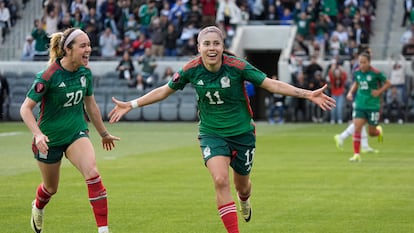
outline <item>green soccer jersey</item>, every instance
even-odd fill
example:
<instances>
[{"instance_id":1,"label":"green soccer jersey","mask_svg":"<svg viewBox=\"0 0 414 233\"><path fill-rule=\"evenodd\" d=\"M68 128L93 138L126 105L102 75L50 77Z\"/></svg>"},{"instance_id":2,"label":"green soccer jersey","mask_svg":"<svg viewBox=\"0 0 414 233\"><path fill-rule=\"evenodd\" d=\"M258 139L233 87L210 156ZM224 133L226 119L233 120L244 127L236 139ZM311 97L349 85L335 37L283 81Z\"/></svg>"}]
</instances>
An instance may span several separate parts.
<instances>
[{"instance_id":1,"label":"green soccer jersey","mask_svg":"<svg viewBox=\"0 0 414 233\"><path fill-rule=\"evenodd\" d=\"M40 110L37 119L38 124L41 130L50 140L48 146L58 146L70 143L76 133L88 129L87 123L85 119L83 101L85 96L92 96L93 90L92 75L90 69L81 66L76 72L70 72L63 69L60 64L59 60L52 64L45 70L37 74L34 83L26 96L36 102L40 102Z\"/></svg>"},{"instance_id":2,"label":"green soccer jersey","mask_svg":"<svg viewBox=\"0 0 414 233\"><path fill-rule=\"evenodd\" d=\"M355 109L360 110L372 110L379 111L380 109L381 96L375 97L371 94L372 90L379 89L381 85L385 82L387 78L383 73L372 67L370 67L369 71L365 72L358 70L354 73L354 78L358 85L357 92L355 98Z\"/></svg>"},{"instance_id":3,"label":"green soccer jersey","mask_svg":"<svg viewBox=\"0 0 414 233\"><path fill-rule=\"evenodd\" d=\"M213 73L207 70L202 63L201 57L198 57L187 63L183 68L179 70L169 82L168 86L175 90L182 89L188 82L196 89L200 121L199 125L200 133L204 133L223 136L225 137L239 135L254 129L252 117L252 113L244 83L245 81L249 81L257 86L261 85L266 75L243 59L231 56L224 55L222 65L219 71Z\"/></svg>"}]
</instances>

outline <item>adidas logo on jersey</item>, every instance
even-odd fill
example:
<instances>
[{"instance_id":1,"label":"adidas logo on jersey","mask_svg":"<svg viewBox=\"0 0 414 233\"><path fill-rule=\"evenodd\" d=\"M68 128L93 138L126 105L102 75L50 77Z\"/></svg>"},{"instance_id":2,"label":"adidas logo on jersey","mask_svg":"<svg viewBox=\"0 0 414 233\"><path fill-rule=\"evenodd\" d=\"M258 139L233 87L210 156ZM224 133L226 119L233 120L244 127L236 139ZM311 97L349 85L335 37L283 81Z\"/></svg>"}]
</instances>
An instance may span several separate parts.
<instances>
[{"instance_id":1,"label":"adidas logo on jersey","mask_svg":"<svg viewBox=\"0 0 414 233\"><path fill-rule=\"evenodd\" d=\"M62 88L67 86L65 84L64 82L63 82L62 82L57 86Z\"/></svg>"},{"instance_id":2,"label":"adidas logo on jersey","mask_svg":"<svg viewBox=\"0 0 414 233\"><path fill-rule=\"evenodd\" d=\"M201 86L205 85L204 84L203 80L199 80L197 83L197 85Z\"/></svg>"}]
</instances>

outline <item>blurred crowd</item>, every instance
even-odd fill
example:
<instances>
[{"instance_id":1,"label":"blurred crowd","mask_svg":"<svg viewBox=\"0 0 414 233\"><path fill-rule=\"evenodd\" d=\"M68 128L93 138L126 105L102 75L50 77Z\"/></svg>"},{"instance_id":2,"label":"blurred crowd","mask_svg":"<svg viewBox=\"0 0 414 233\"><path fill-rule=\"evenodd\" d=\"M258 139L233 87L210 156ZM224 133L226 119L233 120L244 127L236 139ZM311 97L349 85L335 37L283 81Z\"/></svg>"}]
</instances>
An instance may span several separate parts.
<instances>
[{"instance_id":1,"label":"blurred crowd","mask_svg":"<svg viewBox=\"0 0 414 233\"><path fill-rule=\"evenodd\" d=\"M287 25L296 24L298 28L297 38L294 51L295 55L311 55L318 52L328 56L345 55L352 55L354 50L369 43L369 36L373 33L371 29L371 23L375 16L376 0L245 0L43 0L43 13L34 23L32 32L27 36L23 60L31 59L36 55L41 56L47 53L47 45L48 35L65 29L69 27L78 27L86 31L90 37L94 58L105 59L111 59L122 56L126 50L132 57L138 57L144 54L145 48L151 48L153 54L158 57L167 56L189 56L197 54L196 43L196 37L199 30L208 25L216 25L223 29L226 39L226 46L230 46L231 40L235 35L237 26L250 23L252 21L263 21L263 23Z\"/></svg>"}]
</instances>

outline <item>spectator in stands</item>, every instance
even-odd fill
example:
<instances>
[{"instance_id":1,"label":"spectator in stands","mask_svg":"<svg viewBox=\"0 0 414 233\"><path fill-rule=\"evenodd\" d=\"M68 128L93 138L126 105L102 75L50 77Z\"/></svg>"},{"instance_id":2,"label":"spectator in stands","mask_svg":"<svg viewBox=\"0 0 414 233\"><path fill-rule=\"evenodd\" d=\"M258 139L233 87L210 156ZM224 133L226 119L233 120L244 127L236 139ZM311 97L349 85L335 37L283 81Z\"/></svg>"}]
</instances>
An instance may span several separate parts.
<instances>
[{"instance_id":1,"label":"spectator in stands","mask_svg":"<svg viewBox=\"0 0 414 233\"><path fill-rule=\"evenodd\" d=\"M149 27L149 32L152 43L152 54L155 56L159 57L163 57L165 48L164 47L164 42L166 38L166 28L162 28L161 25L160 18L158 17L154 17Z\"/></svg>"},{"instance_id":2,"label":"spectator in stands","mask_svg":"<svg viewBox=\"0 0 414 233\"><path fill-rule=\"evenodd\" d=\"M384 111L384 123L389 124L387 123L393 122L397 122L401 125L404 121L405 116L404 115L405 106L404 101L403 101L398 97L400 96L396 87L394 86L389 89L388 92L390 92L389 96L387 96L387 98Z\"/></svg>"},{"instance_id":3,"label":"spectator in stands","mask_svg":"<svg viewBox=\"0 0 414 233\"><path fill-rule=\"evenodd\" d=\"M11 25L10 17L10 13L9 9L5 6L5 2L2 0L0 2L0 28L2 39L2 43L4 43L6 39L6 36L10 29Z\"/></svg>"},{"instance_id":4,"label":"spectator in stands","mask_svg":"<svg viewBox=\"0 0 414 233\"><path fill-rule=\"evenodd\" d=\"M94 25L96 29L100 32L102 29L102 25L100 21L99 16L97 14L96 8L89 8L89 10L88 14L84 15L83 20L84 25Z\"/></svg>"},{"instance_id":5,"label":"spectator in stands","mask_svg":"<svg viewBox=\"0 0 414 233\"><path fill-rule=\"evenodd\" d=\"M250 15L252 20L261 20L265 19L265 5L263 1L261 0L251 0L247 2L249 3L248 4ZM276 1L276 4L281 4L280 1Z\"/></svg>"},{"instance_id":6,"label":"spectator in stands","mask_svg":"<svg viewBox=\"0 0 414 233\"><path fill-rule=\"evenodd\" d=\"M307 15L306 12L299 12L295 17L295 23L297 27L297 33L302 36L306 39L309 39L310 35L310 16Z\"/></svg>"},{"instance_id":7,"label":"spectator in stands","mask_svg":"<svg viewBox=\"0 0 414 233\"><path fill-rule=\"evenodd\" d=\"M95 56L96 57L101 56L100 49L101 51L99 41L100 40L99 36L99 32L96 24L91 23L86 25L85 33L87 34L90 40L92 52L91 50L91 56Z\"/></svg>"},{"instance_id":8,"label":"spectator in stands","mask_svg":"<svg viewBox=\"0 0 414 233\"><path fill-rule=\"evenodd\" d=\"M123 39L117 47L116 51L117 56L123 56L124 53L127 52L131 55L132 53L133 55L134 50L132 46L132 42L129 36L125 34Z\"/></svg>"},{"instance_id":9,"label":"spectator in stands","mask_svg":"<svg viewBox=\"0 0 414 233\"><path fill-rule=\"evenodd\" d=\"M3 107L5 103L7 103L9 95L9 85L6 77L4 77L1 73L0 75L0 120L4 120L6 118L4 114L4 111Z\"/></svg>"},{"instance_id":10,"label":"spectator in stands","mask_svg":"<svg viewBox=\"0 0 414 233\"><path fill-rule=\"evenodd\" d=\"M311 58L309 65L307 66L306 67L304 71L305 73L305 78L309 80L308 83L313 83L313 81L311 80L315 79L314 75L316 74L316 71L323 72L323 68L322 67L318 62L318 56L314 55L312 55ZM314 87L312 86L309 88L313 89Z\"/></svg>"},{"instance_id":11,"label":"spectator in stands","mask_svg":"<svg viewBox=\"0 0 414 233\"><path fill-rule=\"evenodd\" d=\"M165 41L164 42L165 52L165 56L176 56L178 55L177 46L177 41L179 37L179 34L174 25L175 24L170 23L167 28L166 37Z\"/></svg>"},{"instance_id":12,"label":"spectator in stands","mask_svg":"<svg viewBox=\"0 0 414 233\"><path fill-rule=\"evenodd\" d=\"M191 9L188 14L188 22L192 22L195 26L196 28L200 28L202 25L202 14L200 8L198 4L193 4L192 6L191 4Z\"/></svg>"},{"instance_id":13,"label":"spectator in stands","mask_svg":"<svg viewBox=\"0 0 414 233\"><path fill-rule=\"evenodd\" d=\"M305 99L297 98L292 98L292 106L294 110L293 117L294 117L294 121L306 121L308 117L308 113L307 102ZM307 88L307 86L305 78L305 74L302 72L298 72L294 81L296 82L292 83L295 87L302 88Z\"/></svg>"},{"instance_id":14,"label":"spectator in stands","mask_svg":"<svg viewBox=\"0 0 414 233\"><path fill-rule=\"evenodd\" d=\"M69 11L72 16L78 11L82 14L80 15L87 15L89 11L87 7L83 2L83 0L72 0L70 5L69 7Z\"/></svg>"},{"instance_id":15,"label":"spectator in stands","mask_svg":"<svg viewBox=\"0 0 414 233\"><path fill-rule=\"evenodd\" d=\"M405 27L406 25L407 20L410 20L411 12L411 11L414 6L413 4L413 0L404 0L403 3L403 8L404 10L403 17L401 25L401 27Z\"/></svg>"},{"instance_id":16,"label":"spectator in stands","mask_svg":"<svg viewBox=\"0 0 414 233\"><path fill-rule=\"evenodd\" d=\"M185 26L182 28L181 35L179 39L178 43L180 47L184 47L190 39L195 37L198 33L200 30L200 29L195 27L195 25L191 22L187 22Z\"/></svg>"},{"instance_id":17,"label":"spectator in stands","mask_svg":"<svg viewBox=\"0 0 414 233\"><path fill-rule=\"evenodd\" d=\"M59 31L63 31L74 26L72 24L72 19L70 14L68 13L70 12L66 12L63 16L62 20L59 21L58 25L58 29Z\"/></svg>"},{"instance_id":18,"label":"spectator in stands","mask_svg":"<svg viewBox=\"0 0 414 233\"><path fill-rule=\"evenodd\" d=\"M157 9L155 0L147 0L147 3L143 4L139 9L139 14L138 14L141 26L141 34L146 34L148 37L148 29L153 18L158 16L158 7Z\"/></svg>"},{"instance_id":19,"label":"spectator in stands","mask_svg":"<svg viewBox=\"0 0 414 233\"><path fill-rule=\"evenodd\" d=\"M342 24L338 23L335 30L332 33L331 37L336 36L338 37L339 41L343 44L347 44L348 42L349 37L348 32L344 26Z\"/></svg>"},{"instance_id":20,"label":"spectator in stands","mask_svg":"<svg viewBox=\"0 0 414 233\"><path fill-rule=\"evenodd\" d=\"M123 31L124 29L124 37L128 36L130 40L133 41L137 39L140 34L140 26L136 19L134 14L132 14L128 16L128 18L127 23L126 21Z\"/></svg>"},{"instance_id":21,"label":"spectator in stands","mask_svg":"<svg viewBox=\"0 0 414 233\"><path fill-rule=\"evenodd\" d=\"M337 22L338 12L339 14L338 1L336 0L324 0L323 3L323 10L326 15L330 18L330 20L333 24L333 26L336 26Z\"/></svg>"},{"instance_id":22,"label":"spectator in stands","mask_svg":"<svg viewBox=\"0 0 414 233\"><path fill-rule=\"evenodd\" d=\"M156 86L161 86L166 84L167 83L172 79L175 72L174 71L171 66L167 66L165 69L164 73L160 80L158 81L158 85Z\"/></svg>"},{"instance_id":23,"label":"spectator in stands","mask_svg":"<svg viewBox=\"0 0 414 233\"><path fill-rule=\"evenodd\" d=\"M295 38L293 51L293 55L298 56L309 56L310 52L309 45L308 43L302 35L298 34L297 34Z\"/></svg>"},{"instance_id":24,"label":"spectator in stands","mask_svg":"<svg viewBox=\"0 0 414 233\"><path fill-rule=\"evenodd\" d=\"M141 70L138 74L136 78L136 86L137 90L142 90L153 87L153 86L158 80L158 76L155 72L155 70L158 64L156 58L152 55L152 51L150 47L145 49L145 54L139 57L138 60L138 65L142 66Z\"/></svg>"},{"instance_id":25,"label":"spectator in stands","mask_svg":"<svg viewBox=\"0 0 414 233\"><path fill-rule=\"evenodd\" d=\"M49 4L52 6L50 7L46 7L45 13L44 14L45 26L46 26L45 30L48 35L52 35L54 33L58 31L59 18L58 15L58 9L53 4Z\"/></svg>"},{"instance_id":26,"label":"spectator in stands","mask_svg":"<svg viewBox=\"0 0 414 233\"><path fill-rule=\"evenodd\" d=\"M130 54L126 51L125 51L122 56L122 58L118 64L118 65L115 70L119 72L119 79L122 79L129 80L131 84L132 83L134 82L133 80L135 69L134 64L133 66L133 61L131 58ZM132 84L128 86L132 86L134 84Z\"/></svg>"},{"instance_id":27,"label":"spectator in stands","mask_svg":"<svg viewBox=\"0 0 414 233\"><path fill-rule=\"evenodd\" d=\"M278 123L279 124L283 124L285 120L284 119L284 114L286 106L285 103L286 96L278 94L279 93L271 93L269 103L269 115L268 120L270 124ZM272 75L271 78L277 80L279 79L276 75ZM277 120L275 121L275 114L277 111Z\"/></svg>"},{"instance_id":28,"label":"spectator in stands","mask_svg":"<svg viewBox=\"0 0 414 233\"><path fill-rule=\"evenodd\" d=\"M202 24L200 28L207 26L215 25L216 19L216 10L217 0L200 0L200 4L203 6L202 9Z\"/></svg>"},{"instance_id":29,"label":"spectator in stands","mask_svg":"<svg viewBox=\"0 0 414 233\"><path fill-rule=\"evenodd\" d=\"M410 40L414 35L414 23L412 23L403 34L401 37L401 42L403 45L408 43Z\"/></svg>"},{"instance_id":30,"label":"spectator in stands","mask_svg":"<svg viewBox=\"0 0 414 233\"><path fill-rule=\"evenodd\" d=\"M342 44L337 35L332 35L329 40L328 46L329 48L329 52L328 50L329 55L333 56L334 57L341 54L341 50L343 50L344 45Z\"/></svg>"},{"instance_id":31,"label":"spectator in stands","mask_svg":"<svg viewBox=\"0 0 414 233\"><path fill-rule=\"evenodd\" d=\"M386 99L390 99L393 94L392 92L396 92L399 101L405 102L408 100L406 91L407 89L406 85L405 58L401 55L396 56L398 57L392 57L388 59L388 64L390 72L389 76L389 80L391 84L392 85L390 86L395 88L395 90L388 89Z\"/></svg>"},{"instance_id":32,"label":"spectator in stands","mask_svg":"<svg viewBox=\"0 0 414 233\"><path fill-rule=\"evenodd\" d=\"M340 16L339 20L338 18L338 23L342 24L345 28L347 28L352 27L353 23L353 15L352 17L350 7L345 7L342 14L338 16Z\"/></svg>"},{"instance_id":33,"label":"spectator in stands","mask_svg":"<svg viewBox=\"0 0 414 233\"><path fill-rule=\"evenodd\" d=\"M83 17L81 12L82 11L76 10L72 18L72 23L73 27L80 28L78 29L84 30L86 26L83 21L82 18Z\"/></svg>"},{"instance_id":34,"label":"spectator in stands","mask_svg":"<svg viewBox=\"0 0 414 233\"><path fill-rule=\"evenodd\" d=\"M116 55L116 49L119 43L117 38L116 36L112 31L110 27L106 27L104 32L99 38L99 45L101 49L101 56L104 58L114 58Z\"/></svg>"},{"instance_id":35,"label":"spectator in stands","mask_svg":"<svg viewBox=\"0 0 414 233\"><path fill-rule=\"evenodd\" d=\"M404 44L402 48L402 55L406 57L404 58L411 59L412 56L414 56L414 37L411 37L408 42L409 43Z\"/></svg>"},{"instance_id":36,"label":"spectator in stands","mask_svg":"<svg viewBox=\"0 0 414 233\"><path fill-rule=\"evenodd\" d=\"M35 41L35 59L43 57L48 55L49 51L48 50L49 41L49 37L45 30L44 29L45 25L43 20L35 19L34 23L34 27L31 33L31 35Z\"/></svg>"},{"instance_id":37,"label":"spectator in stands","mask_svg":"<svg viewBox=\"0 0 414 233\"><path fill-rule=\"evenodd\" d=\"M118 28L117 21L115 17L115 15L113 15L111 11L107 11L107 14L104 21L103 26L105 28L110 28L112 33L118 38L121 38L120 32Z\"/></svg>"},{"instance_id":38,"label":"spectator in stands","mask_svg":"<svg viewBox=\"0 0 414 233\"><path fill-rule=\"evenodd\" d=\"M318 17L317 22L316 20L314 30L315 35L315 39L319 46L320 47L325 48L326 43L328 42L330 33L330 27L331 23L330 18L321 12Z\"/></svg>"},{"instance_id":39,"label":"spectator in stands","mask_svg":"<svg viewBox=\"0 0 414 233\"><path fill-rule=\"evenodd\" d=\"M197 54L198 53L196 41L195 37L191 37L183 44L181 54L183 56L193 56Z\"/></svg>"},{"instance_id":40,"label":"spectator in stands","mask_svg":"<svg viewBox=\"0 0 414 233\"><path fill-rule=\"evenodd\" d=\"M294 18L294 14L292 12L289 8L282 8L281 14L279 13L278 13L279 15L280 25L292 25L293 23ZM280 6L279 8L281 8Z\"/></svg>"},{"instance_id":41,"label":"spectator in stands","mask_svg":"<svg viewBox=\"0 0 414 233\"><path fill-rule=\"evenodd\" d=\"M369 31L365 30L367 29L362 28L360 23L355 23L357 24L354 24L353 32L353 36L351 38L356 41L356 42L358 46L362 45L364 46L368 46L370 37Z\"/></svg>"},{"instance_id":42,"label":"spectator in stands","mask_svg":"<svg viewBox=\"0 0 414 233\"><path fill-rule=\"evenodd\" d=\"M86 7L89 9L89 13L91 8L92 10L92 8L96 10L97 8L98 10L98 2L102 2L102 0L86 0L85 3Z\"/></svg>"},{"instance_id":43,"label":"spectator in stands","mask_svg":"<svg viewBox=\"0 0 414 233\"><path fill-rule=\"evenodd\" d=\"M345 95L347 80L347 74L343 67L338 63L336 59L333 59L330 68L328 72L329 84L328 86L331 94L331 97L335 99L336 103L336 108L332 109L330 119L331 124L336 124L334 123L343 124L343 111L345 107Z\"/></svg>"},{"instance_id":44,"label":"spectator in stands","mask_svg":"<svg viewBox=\"0 0 414 233\"><path fill-rule=\"evenodd\" d=\"M30 35L29 34L26 38L25 42L23 46L23 49L21 59L23 61L29 61L33 60L35 53L35 43L33 37Z\"/></svg>"},{"instance_id":45,"label":"spectator in stands","mask_svg":"<svg viewBox=\"0 0 414 233\"><path fill-rule=\"evenodd\" d=\"M327 84L326 79L323 78L323 73L320 71L318 70L314 72L313 79L308 80L308 87L307 89L311 90L315 90L320 88ZM319 122L319 123L323 122L324 117L324 113L323 112L316 104L312 103L310 103L311 112L312 116L312 121L315 122Z\"/></svg>"},{"instance_id":46,"label":"spectator in stands","mask_svg":"<svg viewBox=\"0 0 414 233\"><path fill-rule=\"evenodd\" d=\"M175 25L177 29L178 28L182 28L187 19L188 10L183 0L176 0L174 6L173 4L170 11L169 20L169 21Z\"/></svg>"},{"instance_id":47,"label":"spectator in stands","mask_svg":"<svg viewBox=\"0 0 414 233\"><path fill-rule=\"evenodd\" d=\"M132 46L134 50L133 55L135 57L139 57L143 55L144 55L146 48L152 48L152 42L149 38L148 40L147 37L145 33L141 33L138 38L138 39L132 42Z\"/></svg>"},{"instance_id":48,"label":"spectator in stands","mask_svg":"<svg viewBox=\"0 0 414 233\"><path fill-rule=\"evenodd\" d=\"M240 15L240 10L238 6L236 4L235 0L222 0L224 1L219 1L219 4L217 10L216 21L217 25L221 26L222 31L227 33L226 34L228 38L229 34L229 30L235 30L238 23L240 23L241 18Z\"/></svg>"},{"instance_id":49,"label":"spectator in stands","mask_svg":"<svg viewBox=\"0 0 414 233\"><path fill-rule=\"evenodd\" d=\"M108 16L113 17L113 21L117 21L119 14L121 13L117 2L115 1L117 0L103 0L100 4L98 10L99 8L99 15L101 20L101 24L102 24L104 28L106 27L105 22L106 21Z\"/></svg>"}]
</instances>

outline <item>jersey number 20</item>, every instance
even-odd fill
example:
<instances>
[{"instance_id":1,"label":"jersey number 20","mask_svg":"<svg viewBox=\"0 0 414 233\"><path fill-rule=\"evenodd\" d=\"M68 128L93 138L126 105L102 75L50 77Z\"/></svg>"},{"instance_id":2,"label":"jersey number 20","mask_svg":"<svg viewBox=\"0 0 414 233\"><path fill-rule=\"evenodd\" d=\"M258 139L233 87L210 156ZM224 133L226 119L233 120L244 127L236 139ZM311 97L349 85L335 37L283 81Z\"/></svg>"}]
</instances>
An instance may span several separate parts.
<instances>
[{"instance_id":1,"label":"jersey number 20","mask_svg":"<svg viewBox=\"0 0 414 233\"><path fill-rule=\"evenodd\" d=\"M66 96L68 99L64 105L62 106L66 107L70 107L78 104L82 101L83 97L83 93L82 90L77 90L79 91L66 93Z\"/></svg>"}]
</instances>

